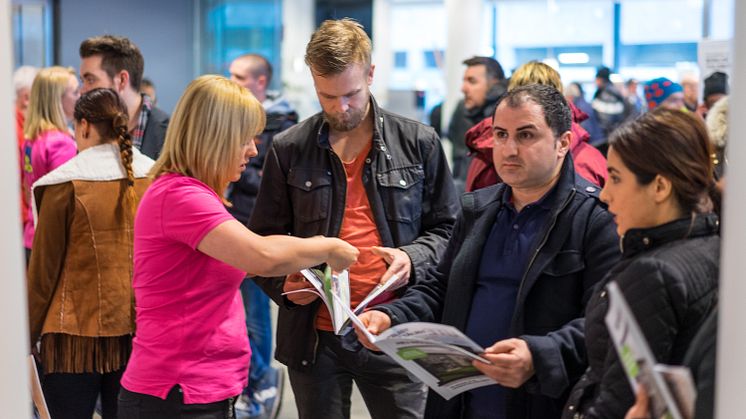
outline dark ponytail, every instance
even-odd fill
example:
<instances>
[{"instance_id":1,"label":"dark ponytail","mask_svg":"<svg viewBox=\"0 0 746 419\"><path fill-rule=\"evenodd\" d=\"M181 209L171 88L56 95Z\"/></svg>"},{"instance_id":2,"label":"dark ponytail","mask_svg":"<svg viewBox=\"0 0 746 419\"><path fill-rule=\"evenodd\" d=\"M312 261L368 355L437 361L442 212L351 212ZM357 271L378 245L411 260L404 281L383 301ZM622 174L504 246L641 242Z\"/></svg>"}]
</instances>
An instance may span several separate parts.
<instances>
[{"instance_id":1,"label":"dark ponytail","mask_svg":"<svg viewBox=\"0 0 746 419\"><path fill-rule=\"evenodd\" d=\"M134 217L137 201L134 186L135 179L132 165L133 161L132 140L128 130L129 119L126 104L114 90L99 88L90 91L82 95L75 106L74 117L76 121L85 120L94 126L101 137L102 143L115 142L119 145L120 161L127 175L125 188L120 195L120 200L127 211L126 219L130 222Z\"/></svg>"}]
</instances>

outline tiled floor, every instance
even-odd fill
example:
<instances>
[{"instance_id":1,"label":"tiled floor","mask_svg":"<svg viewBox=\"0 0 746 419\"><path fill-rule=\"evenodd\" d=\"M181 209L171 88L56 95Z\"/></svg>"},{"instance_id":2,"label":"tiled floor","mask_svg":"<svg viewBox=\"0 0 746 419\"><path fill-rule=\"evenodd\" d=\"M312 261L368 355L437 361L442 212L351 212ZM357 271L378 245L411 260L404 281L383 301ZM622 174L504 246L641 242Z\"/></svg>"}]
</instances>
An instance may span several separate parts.
<instances>
[{"instance_id":1,"label":"tiled floor","mask_svg":"<svg viewBox=\"0 0 746 419\"><path fill-rule=\"evenodd\" d=\"M277 419L297 419L298 416L294 401L294 396L286 375L285 380L286 387L285 388L282 406ZM370 419L370 416L356 387L354 385L353 390L351 413L351 419Z\"/></svg>"}]
</instances>

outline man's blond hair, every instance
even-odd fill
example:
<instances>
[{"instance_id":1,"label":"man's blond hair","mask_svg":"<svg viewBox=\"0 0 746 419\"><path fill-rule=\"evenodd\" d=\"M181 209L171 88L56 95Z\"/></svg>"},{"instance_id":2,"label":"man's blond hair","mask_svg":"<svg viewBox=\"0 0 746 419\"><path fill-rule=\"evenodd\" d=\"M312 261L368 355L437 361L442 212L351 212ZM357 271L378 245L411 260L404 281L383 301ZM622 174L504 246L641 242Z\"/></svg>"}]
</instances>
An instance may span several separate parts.
<instances>
[{"instance_id":1,"label":"man's blond hair","mask_svg":"<svg viewBox=\"0 0 746 419\"><path fill-rule=\"evenodd\" d=\"M314 74L324 77L343 73L351 64L360 64L366 69L370 67L371 61L371 41L361 24L349 18L338 20L326 20L321 25L312 35L306 50L305 61Z\"/></svg>"},{"instance_id":2,"label":"man's blond hair","mask_svg":"<svg viewBox=\"0 0 746 419\"><path fill-rule=\"evenodd\" d=\"M518 87L533 84L547 85L553 87L562 94L563 86L559 73L552 67L544 63L536 61L530 61L517 69L511 76L508 90L512 90Z\"/></svg>"},{"instance_id":3,"label":"man's blond hair","mask_svg":"<svg viewBox=\"0 0 746 419\"><path fill-rule=\"evenodd\" d=\"M253 95L246 89L221 76L205 75L194 80L190 83L178 102L169 123L162 152L149 174L155 178L167 173L176 173L195 178L204 183L221 196L237 168L234 165L245 143L254 139L264 128L266 120L263 107Z\"/></svg>"},{"instance_id":4,"label":"man's blond hair","mask_svg":"<svg viewBox=\"0 0 746 419\"><path fill-rule=\"evenodd\" d=\"M34 79L31 89L29 106L27 110L27 115L24 125L24 137L32 141L44 131L51 130L56 130L67 132L68 128L62 105L62 99L71 77L76 77L75 70L69 67L55 66L41 69Z\"/></svg>"}]
</instances>

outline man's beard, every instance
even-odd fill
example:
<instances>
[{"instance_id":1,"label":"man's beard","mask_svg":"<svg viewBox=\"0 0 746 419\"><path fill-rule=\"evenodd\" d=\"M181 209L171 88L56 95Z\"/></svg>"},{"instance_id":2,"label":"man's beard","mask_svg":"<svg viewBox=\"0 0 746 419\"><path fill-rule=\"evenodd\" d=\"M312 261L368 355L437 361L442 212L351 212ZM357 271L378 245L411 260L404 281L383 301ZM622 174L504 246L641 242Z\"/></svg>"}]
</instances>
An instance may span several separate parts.
<instances>
[{"instance_id":1,"label":"man's beard","mask_svg":"<svg viewBox=\"0 0 746 419\"><path fill-rule=\"evenodd\" d=\"M365 109L351 109L341 114L332 115L328 113L324 112L324 117L334 131L343 132L347 132L352 130L359 126L365 116Z\"/></svg>"}]
</instances>

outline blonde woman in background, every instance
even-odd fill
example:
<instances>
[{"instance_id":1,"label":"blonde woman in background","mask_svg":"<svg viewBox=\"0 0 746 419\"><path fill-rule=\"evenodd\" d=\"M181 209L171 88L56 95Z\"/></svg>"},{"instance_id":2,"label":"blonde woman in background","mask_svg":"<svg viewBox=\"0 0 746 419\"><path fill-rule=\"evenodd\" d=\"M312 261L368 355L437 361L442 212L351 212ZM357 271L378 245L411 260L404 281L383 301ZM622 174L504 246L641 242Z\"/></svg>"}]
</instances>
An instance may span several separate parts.
<instances>
[{"instance_id":1,"label":"blonde woman in background","mask_svg":"<svg viewBox=\"0 0 746 419\"><path fill-rule=\"evenodd\" d=\"M132 147L132 139L127 131L128 117L126 106L114 90L96 89L85 93L74 107L75 137L80 153L36 182L33 187L34 207L38 212L38 220L29 269L29 316L32 348L41 337L40 358L43 368L43 388L51 416L56 419L91 418L99 393L102 401L103 418L115 418L119 381L129 356L134 328L132 286L132 241L134 213L138 202L150 182L147 175L154 162Z\"/></svg>"},{"instance_id":2,"label":"blonde woman in background","mask_svg":"<svg viewBox=\"0 0 746 419\"><path fill-rule=\"evenodd\" d=\"M229 182L238 180L250 158L257 154L254 138L264 129L265 115L261 104L244 88L221 76L202 76L191 82L177 104L169 125L163 150L151 173L155 179L141 201L135 220L133 285L135 294L137 335L134 339L132 356L122 379L119 406L119 418L234 418L234 401L247 385L250 350L239 286L246 275L283 276L326 262L335 270L342 270L356 260L358 250L338 238L317 237L301 239L284 235L263 237L253 233L227 212L222 194Z\"/></svg>"},{"instance_id":3,"label":"blonde woman in background","mask_svg":"<svg viewBox=\"0 0 746 419\"><path fill-rule=\"evenodd\" d=\"M75 156L77 149L68 127L73 118L74 105L79 97L79 83L73 69L56 66L42 69L36 76L32 85L29 106L24 124L23 169L23 185L29 203L31 187L35 181ZM34 233L33 217L29 205L25 219L23 236L27 262L33 241Z\"/></svg>"}]
</instances>

